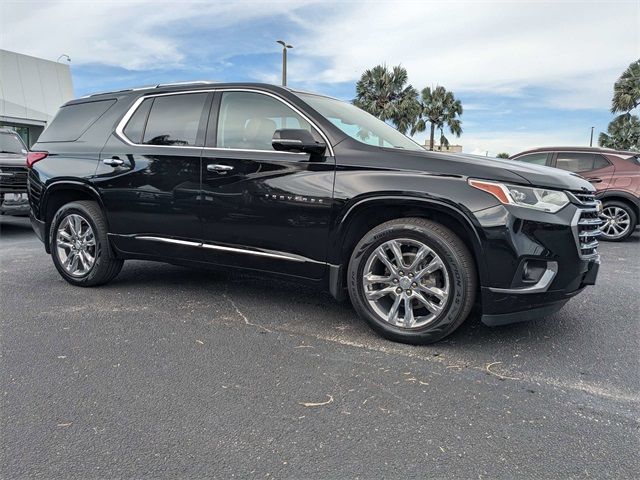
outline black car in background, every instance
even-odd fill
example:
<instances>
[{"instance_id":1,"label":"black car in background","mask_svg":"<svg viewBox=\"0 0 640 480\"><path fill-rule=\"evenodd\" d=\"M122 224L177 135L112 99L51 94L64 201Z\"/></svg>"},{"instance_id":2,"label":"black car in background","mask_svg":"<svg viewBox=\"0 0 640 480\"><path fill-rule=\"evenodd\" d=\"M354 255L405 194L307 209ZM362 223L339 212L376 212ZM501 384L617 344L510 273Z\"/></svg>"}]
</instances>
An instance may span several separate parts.
<instances>
[{"instance_id":1,"label":"black car in background","mask_svg":"<svg viewBox=\"0 0 640 480\"><path fill-rule=\"evenodd\" d=\"M0 128L0 214L26 216L29 214L29 205L27 197L27 169L26 165L27 149L21 138L14 130L7 128Z\"/></svg>"},{"instance_id":2,"label":"black car in background","mask_svg":"<svg viewBox=\"0 0 640 480\"><path fill-rule=\"evenodd\" d=\"M111 281L129 258L277 274L327 290L338 299L349 296L357 312L378 332L393 340L411 343L429 343L449 335L466 319L474 303L480 306L484 323L495 325L536 318L555 312L586 286L595 283L599 264L597 241L599 221L593 186L579 176L549 168L510 161L488 160L481 162L470 156L429 152L383 122L349 104L327 97L264 84L222 84L194 83L91 95L65 104L29 154L29 193L32 225L62 277L73 285L90 287Z\"/></svg>"}]
</instances>

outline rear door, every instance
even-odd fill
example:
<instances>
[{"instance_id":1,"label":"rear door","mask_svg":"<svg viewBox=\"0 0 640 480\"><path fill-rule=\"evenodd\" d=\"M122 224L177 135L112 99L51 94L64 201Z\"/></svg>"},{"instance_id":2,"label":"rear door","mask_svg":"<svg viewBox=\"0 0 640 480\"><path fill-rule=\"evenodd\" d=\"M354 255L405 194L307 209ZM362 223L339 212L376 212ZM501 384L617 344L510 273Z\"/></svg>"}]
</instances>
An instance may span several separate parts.
<instances>
[{"instance_id":1,"label":"rear door","mask_svg":"<svg viewBox=\"0 0 640 480\"><path fill-rule=\"evenodd\" d=\"M131 253L196 260L200 259L199 239L201 234L201 224L199 216L200 196L200 166L206 123L213 94L206 92L162 94L139 99L123 121L118 131L112 135L102 151L96 181L104 200L111 234L117 248Z\"/></svg>"},{"instance_id":2,"label":"rear door","mask_svg":"<svg viewBox=\"0 0 640 480\"><path fill-rule=\"evenodd\" d=\"M335 162L330 145L324 155L312 156L308 154L277 151L272 148L271 141L275 130L282 128L307 129L319 140L328 143L321 133L303 113L274 94L256 91L222 91L217 94L209 123L206 144L203 152L202 173L203 200L202 204L204 256L207 261L225 265L284 273L312 278L321 278L326 268L327 241L332 203Z\"/></svg>"}]
</instances>

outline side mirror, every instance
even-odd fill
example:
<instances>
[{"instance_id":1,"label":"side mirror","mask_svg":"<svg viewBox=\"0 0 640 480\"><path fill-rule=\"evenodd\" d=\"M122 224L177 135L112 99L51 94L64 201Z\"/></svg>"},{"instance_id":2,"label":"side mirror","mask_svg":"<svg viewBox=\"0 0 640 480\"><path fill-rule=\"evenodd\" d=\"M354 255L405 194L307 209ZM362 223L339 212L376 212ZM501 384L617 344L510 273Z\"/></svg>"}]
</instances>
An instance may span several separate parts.
<instances>
[{"instance_id":1,"label":"side mirror","mask_svg":"<svg viewBox=\"0 0 640 480\"><path fill-rule=\"evenodd\" d=\"M324 153L326 149L326 144L315 140L313 136L308 130L302 129L280 129L275 131L272 140L272 145L274 149L278 151L301 152L318 155Z\"/></svg>"}]
</instances>

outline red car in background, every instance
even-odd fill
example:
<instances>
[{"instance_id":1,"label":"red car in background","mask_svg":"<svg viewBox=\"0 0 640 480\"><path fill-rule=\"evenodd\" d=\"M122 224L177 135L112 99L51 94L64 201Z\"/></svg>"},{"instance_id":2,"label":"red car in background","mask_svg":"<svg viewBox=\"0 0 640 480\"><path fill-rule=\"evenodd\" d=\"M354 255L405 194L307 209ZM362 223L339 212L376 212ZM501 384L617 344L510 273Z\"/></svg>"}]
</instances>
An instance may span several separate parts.
<instances>
[{"instance_id":1,"label":"red car in background","mask_svg":"<svg viewBox=\"0 0 640 480\"><path fill-rule=\"evenodd\" d=\"M525 151L509 157L510 159L558 168L579 174L594 185L597 190L597 197L603 204L602 219L604 223L601 228L603 240L616 241L624 240L632 234L638 223L640 216L640 153L636 152L587 147L545 147Z\"/></svg>"}]
</instances>

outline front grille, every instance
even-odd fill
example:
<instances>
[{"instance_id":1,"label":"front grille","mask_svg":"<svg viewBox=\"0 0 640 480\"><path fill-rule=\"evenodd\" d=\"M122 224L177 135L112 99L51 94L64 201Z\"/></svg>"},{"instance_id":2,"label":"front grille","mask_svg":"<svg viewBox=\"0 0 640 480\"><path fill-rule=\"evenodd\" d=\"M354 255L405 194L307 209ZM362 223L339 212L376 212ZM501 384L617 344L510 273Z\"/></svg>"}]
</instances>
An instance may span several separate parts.
<instances>
[{"instance_id":1,"label":"front grille","mask_svg":"<svg viewBox=\"0 0 640 480\"><path fill-rule=\"evenodd\" d=\"M28 170L26 167L18 166L0 166L0 190L4 193L25 193L27 188L27 176Z\"/></svg>"},{"instance_id":2,"label":"front grille","mask_svg":"<svg viewBox=\"0 0 640 480\"><path fill-rule=\"evenodd\" d=\"M595 196L593 193L573 193L573 194L581 205L587 206L590 207L596 207L597 203Z\"/></svg>"},{"instance_id":3,"label":"front grille","mask_svg":"<svg viewBox=\"0 0 640 480\"><path fill-rule=\"evenodd\" d=\"M580 257L584 259L591 258L597 256L597 250L598 242L597 238L601 233L599 228L603 222L599 217L597 208L581 208L577 210L573 228L576 238L577 245ZM595 198L594 203L595 206Z\"/></svg>"},{"instance_id":4,"label":"front grille","mask_svg":"<svg viewBox=\"0 0 640 480\"><path fill-rule=\"evenodd\" d=\"M39 211L40 201L42 194L42 185L36 174L31 170L28 175L28 197L30 206L34 213L39 217Z\"/></svg>"}]
</instances>

